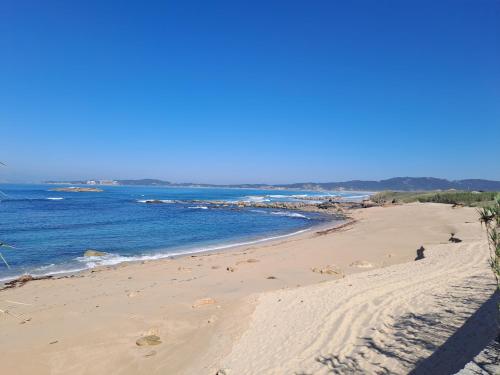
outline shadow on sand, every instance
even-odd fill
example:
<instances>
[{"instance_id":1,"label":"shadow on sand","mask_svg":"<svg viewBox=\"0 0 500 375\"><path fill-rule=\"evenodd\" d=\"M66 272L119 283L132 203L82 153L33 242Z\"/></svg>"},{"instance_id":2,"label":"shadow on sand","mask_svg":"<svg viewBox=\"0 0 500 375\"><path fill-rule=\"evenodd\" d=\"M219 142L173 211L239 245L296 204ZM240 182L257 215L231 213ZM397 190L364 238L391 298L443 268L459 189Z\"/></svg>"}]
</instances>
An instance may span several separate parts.
<instances>
[{"instance_id":1,"label":"shadow on sand","mask_svg":"<svg viewBox=\"0 0 500 375\"><path fill-rule=\"evenodd\" d=\"M462 369L467 363L471 361L493 340L498 336L498 311L499 293L497 291L491 295L489 299L485 302L469 317L461 327L457 330L440 346L428 357L418 362L410 374L414 375L435 374L454 374ZM497 363L500 358L500 353L492 354L491 363Z\"/></svg>"},{"instance_id":2,"label":"shadow on sand","mask_svg":"<svg viewBox=\"0 0 500 375\"><path fill-rule=\"evenodd\" d=\"M497 305L500 299L499 291L492 293L492 285L471 278L469 286L455 286L452 293L444 295L435 295L438 307L433 310L440 313L424 314L409 313L395 318L392 324L387 324L381 328L374 329L374 335L370 337L361 337L351 355L341 358L334 354L318 356L316 361L327 368L328 372L334 374L396 374L428 375L437 374L441 375L454 374L459 371L498 336L498 310ZM489 352L490 357L485 362L498 363L500 356L496 347ZM399 369L395 371L393 367L386 364L396 362ZM484 373L488 373L485 366ZM298 375L307 375L299 372ZM478 288L478 284L484 287Z\"/></svg>"}]
</instances>

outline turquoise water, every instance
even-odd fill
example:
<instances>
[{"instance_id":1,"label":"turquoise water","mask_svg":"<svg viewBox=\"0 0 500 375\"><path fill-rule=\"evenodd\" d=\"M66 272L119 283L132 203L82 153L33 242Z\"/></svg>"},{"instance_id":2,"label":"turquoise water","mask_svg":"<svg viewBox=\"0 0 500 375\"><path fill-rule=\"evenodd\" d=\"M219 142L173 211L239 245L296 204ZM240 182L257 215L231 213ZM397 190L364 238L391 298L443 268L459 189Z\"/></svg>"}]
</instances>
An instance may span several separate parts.
<instances>
[{"instance_id":1,"label":"turquoise water","mask_svg":"<svg viewBox=\"0 0 500 375\"><path fill-rule=\"evenodd\" d=\"M10 269L0 262L0 279L8 279L26 272L37 275L76 271L101 265L111 265L126 261L152 259L192 252L224 248L235 244L257 241L268 238L286 235L307 229L314 225L331 219L319 214L291 212L268 209L213 208L208 204L195 204L192 200L221 200L234 201L249 200L260 201L299 200L301 196L320 194L311 192L237 189L135 187L123 186L103 186L104 192L98 193L87 192L79 193L50 191L55 185L7 185L0 185L0 241L13 245L15 249L2 248L1 251L10 265ZM109 253L105 257L83 258L82 254L88 247ZM145 200L164 200L166 204L146 204Z\"/></svg>"}]
</instances>

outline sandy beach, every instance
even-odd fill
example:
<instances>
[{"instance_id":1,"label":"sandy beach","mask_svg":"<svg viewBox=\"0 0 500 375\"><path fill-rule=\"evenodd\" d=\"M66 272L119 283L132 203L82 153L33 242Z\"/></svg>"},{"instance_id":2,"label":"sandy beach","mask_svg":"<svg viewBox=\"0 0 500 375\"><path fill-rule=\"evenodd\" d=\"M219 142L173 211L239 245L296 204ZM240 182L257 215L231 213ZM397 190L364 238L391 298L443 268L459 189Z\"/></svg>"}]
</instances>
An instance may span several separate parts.
<instances>
[{"instance_id":1,"label":"sandy beach","mask_svg":"<svg viewBox=\"0 0 500 375\"><path fill-rule=\"evenodd\" d=\"M453 208L449 205L415 203L354 210L350 213L356 222L333 231L314 229L293 237L217 252L95 269L67 278L34 281L20 287L0 291L0 332L0 373L25 374L217 374L291 374L358 373L456 373L494 337L495 284L487 263L488 248L475 208ZM149 335L159 336L161 343L139 346L137 340ZM415 262L416 249L425 247L425 258ZM449 243L450 232L463 242Z\"/></svg>"}]
</instances>

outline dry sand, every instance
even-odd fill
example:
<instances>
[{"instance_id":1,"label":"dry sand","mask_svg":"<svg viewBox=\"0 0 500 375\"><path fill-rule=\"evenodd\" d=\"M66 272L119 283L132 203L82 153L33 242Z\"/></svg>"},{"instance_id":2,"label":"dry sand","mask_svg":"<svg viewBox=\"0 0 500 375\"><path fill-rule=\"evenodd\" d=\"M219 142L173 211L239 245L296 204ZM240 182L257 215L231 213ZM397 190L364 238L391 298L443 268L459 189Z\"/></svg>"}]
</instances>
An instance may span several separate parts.
<instances>
[{"instance_id":1,"label":"dry sand","mask_svg":"<svg viewBox=\"0 0 500 375\"><path fill-rule=\"evenodd\" d=\"M487 264L487 246L474 209L435 204L411 204L402 206L378 207L352 212L357 222L338 231L320 235L313 231L282 240L215 253L137 264L127 264L83 273L77 277L29 282L22 287L0 291L0 309L10 314L0 314L0 374L214 374L221 369L227 374L409 373L454 373L479 352L494 335L494 283ZM138 346L135 341L148 335L157 335L161 342L157 345ZM415 262L416 248L426 247L425 259ZM451 231L464 241L458 244L448 243Z\"/></svg>"}]
</instances>

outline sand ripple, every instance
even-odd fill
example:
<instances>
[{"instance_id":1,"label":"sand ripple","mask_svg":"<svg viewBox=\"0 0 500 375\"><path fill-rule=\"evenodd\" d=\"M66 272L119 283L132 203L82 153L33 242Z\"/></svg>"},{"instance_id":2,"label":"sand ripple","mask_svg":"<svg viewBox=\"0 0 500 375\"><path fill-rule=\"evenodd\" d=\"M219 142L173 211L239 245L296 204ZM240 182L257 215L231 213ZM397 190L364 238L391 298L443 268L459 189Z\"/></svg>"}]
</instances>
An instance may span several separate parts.
<instances>
[{"instance_id":1,"label":"sand ripple","mask_svg":"<svg viewBox=\"0 0 500 375\"><path fill-rule=\"evenodd\" d=\"M272 292L261 295L249 328L222 363L222 367L239 374L304 374L387 373L406 374L412 370L416 373L452 373L457 371L495 334L489 325L495 313L494 286L487 264L487 249L484 242L477 241L455 246L446 244L433 246L424 260L388 267L350 276L341 280L290 290Z\"/></svg>"}]
</instances>

